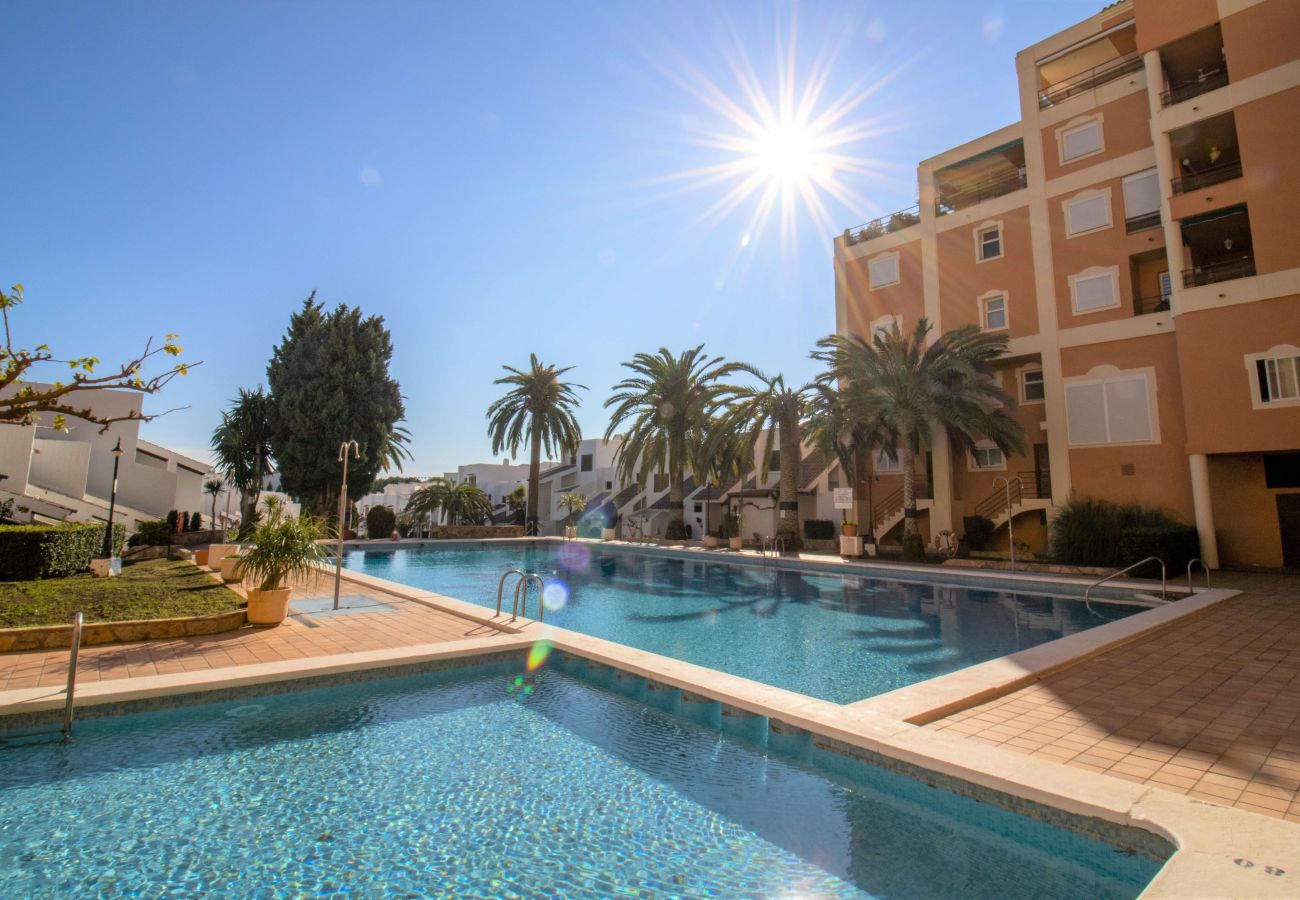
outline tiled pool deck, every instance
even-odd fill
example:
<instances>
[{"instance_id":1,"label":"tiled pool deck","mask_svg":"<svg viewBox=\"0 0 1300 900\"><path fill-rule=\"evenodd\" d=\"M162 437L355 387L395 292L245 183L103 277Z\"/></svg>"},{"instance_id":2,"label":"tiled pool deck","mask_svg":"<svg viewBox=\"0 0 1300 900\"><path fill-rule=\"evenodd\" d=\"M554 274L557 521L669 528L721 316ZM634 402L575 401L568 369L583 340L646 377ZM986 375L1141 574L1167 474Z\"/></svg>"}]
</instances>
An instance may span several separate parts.
<instances>
[{"instance_id":1,"label":"tiled pool deck","mask_svg":"<svg viewBox=\"0 0 1300 900\"><path fill-rule=\"evenodd\" d=\"M1227 573L1216 578L1216 585L1240 589L1243 593L1184 621L1051 674L1034 684L936 721L928 727L1071 766L1300 823L1300 579L1295 576Z\"/></svg>"}]
</instances>

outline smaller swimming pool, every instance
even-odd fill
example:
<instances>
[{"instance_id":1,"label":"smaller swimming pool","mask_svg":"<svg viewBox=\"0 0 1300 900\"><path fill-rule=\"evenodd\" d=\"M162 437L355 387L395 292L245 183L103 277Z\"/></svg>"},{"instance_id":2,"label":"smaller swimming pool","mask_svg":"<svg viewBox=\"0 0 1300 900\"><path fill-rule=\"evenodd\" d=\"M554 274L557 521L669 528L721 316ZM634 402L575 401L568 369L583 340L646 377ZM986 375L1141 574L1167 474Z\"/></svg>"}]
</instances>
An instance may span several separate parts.
<instances>
[{"instance_id":1,"label":"smaller swimming pool","mask_svg":"<svg viewBox=\"0 0 1300 900\"><path fill-rule=\"evenodd\" d=\"M682 718L588 683L584 666L557 659L575 674L544 668L529 681L521 661L79 722L74 742L14 745L0 751L0 880L7 896L457 896L603 898L612 896L1080 898L1135 897L1158 871L1167 848L1122 831L1090 837L790 739L784 747L766 746Z\"/></svg>"},{"instance_id":2,"label":"smaller swimming pool","mask_svg":"<svg viewBox=\"0 0 1300 900\"><path fill-rule=\"evenodd\" d=\"M500 575L511 567L542 574L547 582L545 622L842 704L861 700L1140 612L1142 607L1092 603L1090 608L1076 598L1049 593L1046 583L1003 582L937 571L931 580L849 575L767 565L729 563L712 555L693 559L576 543L537 542L482 547L457 545L418 549L346 551L344 565L357 571L493 608Z\"/></svg>"}]
</instances>

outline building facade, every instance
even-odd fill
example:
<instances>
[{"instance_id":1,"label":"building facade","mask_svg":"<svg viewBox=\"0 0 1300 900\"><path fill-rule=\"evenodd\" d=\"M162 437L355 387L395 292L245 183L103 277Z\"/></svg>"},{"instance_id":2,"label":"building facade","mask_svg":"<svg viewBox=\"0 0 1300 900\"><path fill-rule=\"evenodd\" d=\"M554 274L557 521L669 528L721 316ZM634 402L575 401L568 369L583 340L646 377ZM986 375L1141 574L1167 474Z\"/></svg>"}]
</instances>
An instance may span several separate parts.
<instances>
[{"instance_id":1,"label":"building facade","mask_svg":"<svg viewBox=\"0 0 1300 900\"><path fill-rule=\"evenodd\" d=\"M1050 516L1070 495L1148 503L1198 527L1203 557L1211 565L1300 566L1300 220L1300 5L1292 0L1123 0L1016 55L1021 121L920 163L917 206L845 231L835 242L837 329L862 336L897 325L907 332L924 316L939 333L967 323L1008 335L1010 348L998 372L1026 434L1026 453L1008 458L991 446L963 452L936 438L922 461L925 535L962 528L962 517L980 514L996 522L1004 546L1009 515L1018 539L1044 550ZM859 517L882 533L896 525L897 468L880 459L864 463Z\"/></svg>"}]
</instances>

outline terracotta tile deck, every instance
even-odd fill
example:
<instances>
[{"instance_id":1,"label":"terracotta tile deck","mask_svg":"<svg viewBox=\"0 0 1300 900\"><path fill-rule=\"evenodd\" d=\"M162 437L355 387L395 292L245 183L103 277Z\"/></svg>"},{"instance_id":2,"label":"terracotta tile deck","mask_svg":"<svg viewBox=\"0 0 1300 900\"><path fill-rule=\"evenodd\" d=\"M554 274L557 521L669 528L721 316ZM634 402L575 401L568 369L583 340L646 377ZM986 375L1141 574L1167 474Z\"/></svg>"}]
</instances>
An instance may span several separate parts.
<instances>
[{"instance_id":1,"label":"terracotta tile deck","mask_svg":"<svg viewBox=\"0 0 1300 900\"><path fill-rule=\"evenodd\" d=\"M1215 578L1215 585L1247 592L1190 619L1051 675L1030 686L932 723L929 727L1073 766L1300 823L1300 576L1227 573Z\"/></svg>"},{"instance_id":2,"label":"terracotta tile deck","mask_svg":"<svg viewBox=\"0 0 1300 900\"><path fill-rule=\"evenodd\" d=\"M79 655L78 683L346 653L462 640L478 637L486 640L502 632L474 622L378 591L344 581L342 595L362 595L390 605L373 611L323 615L294 613L277 628L245 628L221 634L145 642L110 644L84 647ZM0 690L64 684L67 674L68 650L0 653ZM294 601L313 598L332 599L332 581L323 580L309 588L294 591Z\"/></svg>"}]
</instances>

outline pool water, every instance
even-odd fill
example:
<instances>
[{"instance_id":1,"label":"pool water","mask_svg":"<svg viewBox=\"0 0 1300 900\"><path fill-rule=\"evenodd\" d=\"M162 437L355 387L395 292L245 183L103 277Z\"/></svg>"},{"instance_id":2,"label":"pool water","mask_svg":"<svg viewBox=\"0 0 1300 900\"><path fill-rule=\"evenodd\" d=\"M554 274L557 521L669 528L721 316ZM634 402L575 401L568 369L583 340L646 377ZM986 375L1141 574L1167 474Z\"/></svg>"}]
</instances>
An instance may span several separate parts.
<instances>
[{"instance_id":1,"label":"pool water","mask_svg":"<svg viewBox=\"0 0 1300 900\"><path fill-rule=\"evenodd\" d=\"M13 744L0 751L0 880L6 896L433 896L601 898L630 893L650 897L1133 897L1160 868L1157 860L859 763L854 775L836 775L668 715L554 670L542 669L531 692L511 691L518 666L506 664L79 722L73 743Z\"/></svg>"},{"instance_id":2,"label":"pool water","mask_svg":"<svg viewBox=\"0 0 1300 900\"><path fill-rule=\"evenodd\" d=\"M1140 611L1139 607L1100 604L1002 589L854 577L758 566L678 559L574 544L504 548L351 551L344 554L347 568L494 608L498 579L511 566L542 574L548 584L545 622L838 703L853 702L1021 650ZM527 614L536 617L536 591L534 587ZM512 591L507 590L504 605L509 610Z\"/></svg>"}]
</instances>

